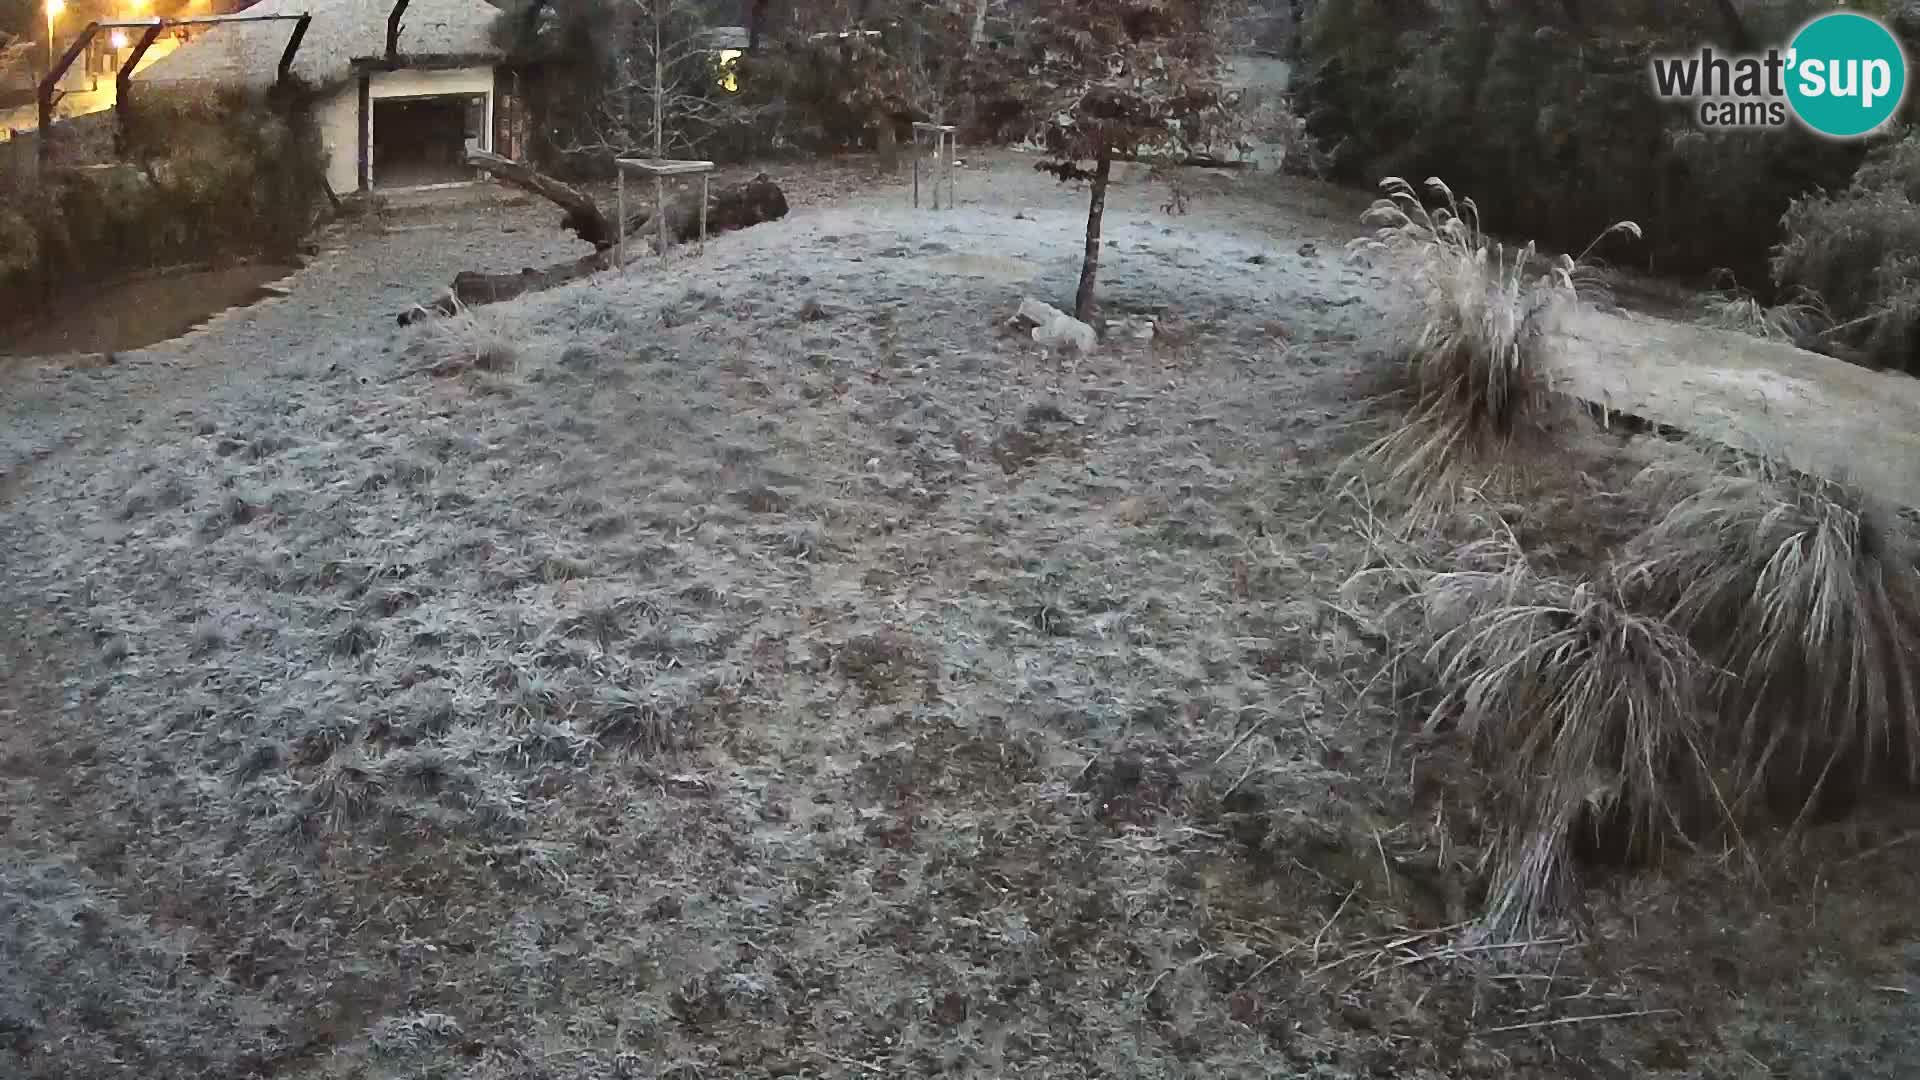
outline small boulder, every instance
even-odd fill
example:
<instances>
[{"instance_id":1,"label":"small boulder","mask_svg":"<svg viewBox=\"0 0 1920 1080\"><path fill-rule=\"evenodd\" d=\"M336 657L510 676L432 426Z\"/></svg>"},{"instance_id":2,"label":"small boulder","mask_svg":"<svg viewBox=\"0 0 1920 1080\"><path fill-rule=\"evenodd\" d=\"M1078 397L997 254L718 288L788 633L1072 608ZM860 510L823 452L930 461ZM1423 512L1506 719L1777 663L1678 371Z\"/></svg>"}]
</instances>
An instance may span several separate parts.
<instances>
[{"instance_id":1,"label":"small boulder","mask_svg":"<svg viewBox=\"0 0 1920 1080\"><path fill-rule=\"evenodd\" d=\"M1098 343L1097 334L1091 326L1043 302L1030 298L1025 298L1015 318L1033 324L1032 339L1045 348L1076 348L1083 354L1090 353Z\"/></svg>"}]
</instances>

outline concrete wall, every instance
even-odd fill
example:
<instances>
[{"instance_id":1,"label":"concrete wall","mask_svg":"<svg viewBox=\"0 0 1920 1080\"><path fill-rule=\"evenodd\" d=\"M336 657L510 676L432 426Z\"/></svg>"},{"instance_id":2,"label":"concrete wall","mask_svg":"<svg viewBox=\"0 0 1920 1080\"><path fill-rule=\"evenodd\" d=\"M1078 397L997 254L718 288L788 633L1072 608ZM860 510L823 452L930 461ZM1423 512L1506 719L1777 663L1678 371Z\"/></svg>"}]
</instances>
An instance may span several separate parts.
<instances>
[{"instance_id":1,"label":"concrete wall","mask_svg":"<svg viewBox=\"0 0 1920 1080\"><path fill-rule=\"evenodd\" d=\"M371 78L371 96L376 99L395 97L445 95L486 95L490 102L494 87L494 76L492 67L470 67L450 70L407 70L374 72Z\"/></svg>"},{"instance_id":2,"label":"concrete wall","mask_svg":"<svg viewBox=\"0 0 1920 1080\"><path fill-rule=\"evenodd\" d=\"M315 117L321 141L327 181L336 195L345 195L358 190L358 89L356 83L350 82L325 97L317 104Z\"/></svg>"},{"instance_id":3,"label":"concrete wall","mask_svg":"<svg viewBox=\"0 0 1920 1080\"><path fill-rule=\"evenodd\" d=\"M431 96L484 96L486 103L480 138L482 149L491 149L495 104L495 76L492 67L471 67L447 70L407 70L374 72L370 77L369 90L371 100ZM349 82L321 100L316 116L322 141L328 181L336 194L346 194L359 189L360 114L357 82ZM370 144L373 118L369 109L366 134Z\"/></svg>"}]
</instances>

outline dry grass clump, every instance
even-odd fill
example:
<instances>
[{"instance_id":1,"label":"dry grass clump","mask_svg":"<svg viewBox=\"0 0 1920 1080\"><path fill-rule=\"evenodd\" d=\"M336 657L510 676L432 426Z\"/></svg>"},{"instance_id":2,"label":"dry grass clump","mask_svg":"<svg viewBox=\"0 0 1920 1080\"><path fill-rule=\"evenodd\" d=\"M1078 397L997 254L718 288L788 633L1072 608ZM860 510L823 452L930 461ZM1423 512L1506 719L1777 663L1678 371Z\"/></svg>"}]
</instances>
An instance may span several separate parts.
<instances>
[{"instance_id":1,"label":"dry grass clump","mask_svg":"<svg viewBox=\"0 0 1920 1080\"><path fill-rule=\"evenodd\" d=\"M1440 195L1446 205L1429 209L1407 181L1391 176L1380 183L1388 196L1375 202L1362 219L1380 226L1372 236L1354 241L1350 251L1388 256L1411 293L1400 335L1412 402L1406 422L1367 451L1368 457L1388 464L1393 485L1416 494L1420 509L1438 509L1481 465L1500 466L1513 443L1541 431L1552 409L1546 351L1558 316L1579 300L1580 259L1562 254L1544 266L1531 242L1516 250L1489 237L1482 229L1477 207L1471 199L1458 200L1443 181L1431 177L1425 185ZM1593 242L1617 232L1640 236L1637 224L1621 221Z\"/></svg>"},{"instance_id":2,"label":"dry grass clump","mask_svg":"<svg viewBox=\"0 0 1920 1080\"><path fill-rule=\"evenodd\" d=\"M1652 522L1583 582L1537 573L1513 533L1496 523L1492 538L1459 549L1451 572L1400 575L1425 617L1418 658L1437 684L1426 730L1458 734L1493 792L1488 928L1500 933L1520 932L1564 895L1579 843L1638 859L1721 827L1745 847L1744 823L1794 821L1789 837L1817 810L1840 809L1834 797L1920 783L1920 547L1911 524L1871 506L1847 488L1765 464L1726 464L1724 458L1666 462L1643 472L1637 493L1657 509Z\"/></svg>"},{"instance_id":3,"label":"dry grass clump","mask_svg":"<svg viewBox=\"0 0 1920 1080\"><path fill-rule=\"evenodd\" d=\"M1720 669L1709 688L1724 729L1738 784L1737 807L1759 796L1791 801L1802 819L1844 767L1862 784L1881 780L1920 781L1920 573L1913 531L1894 514L1880 512L1843 486L1756 464L1728 473L1680 479L1693 489L1631 544L1623 572L1641 608L1656 612L1696 643Z\"/></svg>"},{"instance_id":4,"label":"dry grass clump","mask_svg":"<svg viewBox=\"0 0 1920 1080\"><path fill-rule=\"evenodd\" d=\"M1496 792L1499 836L1488 852L1494 865L1487 920L1497 932L1519 931L1562 896L1569 882L1573 845L1579 830L1626 830L1629 847L1644 851L1716 801L1703 755L1701 726L1695 709L1705 664L1682 634L1632 608L1611 583L1569 582L1537 574L1510 537L1473 545L1461 553L1464 564L1481 567L1433 575L1417 593L1433 633L1421 659L1437 673L1442 692L1426 721L1428 731L1453 730L1468 740Z\"/></svg>"},{"instance_id":5,"label":"dry grass clump","mask_svg":"<svg viewBox=\"0 0 1920 1080\"><path fill-rule=\"evenodd\" d=\"M454 313L445 318L427 321L415 343L415 351L428 359L423 372L438 375L450 375L469 370L492 372L511 371L517 366L519 351L498 312L491 309L475 309L456 303Z\"/></svg>"},{"instance_id":6,"label":"dry grass clump","mask_svg":"<svg viewBox=\"0 0 1920 1080\"><path fill-rule=\"evenodd\" d=\"M1773 305L1764 304L1751 293L1734 285L1710 292L1700 300L1702 322L1716 328L1747 334L1769 341L1797 343L1811 340L1830 320L1818 298L1811 295Z\"/></svg>"}]
</instances>

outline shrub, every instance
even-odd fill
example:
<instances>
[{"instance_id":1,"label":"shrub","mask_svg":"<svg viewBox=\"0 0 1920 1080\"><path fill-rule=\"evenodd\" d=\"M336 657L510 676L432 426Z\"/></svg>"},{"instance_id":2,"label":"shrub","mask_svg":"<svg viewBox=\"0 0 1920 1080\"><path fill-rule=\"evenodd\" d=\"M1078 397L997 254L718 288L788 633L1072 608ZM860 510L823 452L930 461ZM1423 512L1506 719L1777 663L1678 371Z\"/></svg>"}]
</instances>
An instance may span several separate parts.
<instances>
[{"instance_id":1,"label":"shrub","mask_svg":"<svg viewBox=\"0 0 1920 1080\"><path fill-rule=\"evenodd\" d=\"M1769 305L1752 293L1733 284L1704 294L1700 301L1702 321L1717 328L1751 335L1766 340L1799 344L1815 342L1821 329L1832 322L1823 301L1813 295Z\"/></svg>"},{"instance_id":2,"label":"shrub","mask_svg":"<svg viewBox=\"0 0 1920 1080\"><path fill-rule=\"evenodd\" d=\"M1811 291L1826 300L1838 325L1827 336L1842 356L1872 365L1920 375L1920 129L1877 149L1863 165L1848 188L1836 194L1817 193L1795 201L1781 219L1783 238L1773 257L1772 270L1777 285Z\"/></svg>"},{"instance_id":3,"label":"shrub","mask_svg":"<svg viewBox=\"0 0 1920 1080\"><path fill-rule=\"evenodd\" d=\"M1648 92L1650 58L1698 43L1727 40L1723 6L1697 0L1661 5L1602 3L1526 5L1499 0L1470 4L1449 0L1355 0L1317 3L1307 25L1306 58L1297 78L1297 99L1313 136L1329 151L1332 176L1352 182L1384 175L1442 175L1480 195L1490 229L1533 237L1547 247L1573 251L1612 221L1632 217L1650 230L1644 268L1663 273L1696 274L1730 266L1743 281L1766 282L1768 250L1781 212L1808 189L1842 187L1860 162L1861 149L1799 131L1706 133L1683 108L1661 109ZM1833 5L1797 0L1792 3L1742 6L1747 33L1756 41L1782 41L1803 18ZM1920 21L1902 23L1912 55L1920 55Z\"/></svg>"},{"instance_id":4,"label":"shrub","mask_svg":"<svg viewBox=\"0 0 1920 1080\"><path fill-rule=\"evenodd\" d=\"M1624 830L1628 849L1645 852L1718 804L1695 704L1705 665L1686 639L1668 626L1635 610L1611 584L1570 583L1535 574L1510 538L1472 546L1462 561L1484 567L1434 575L1419 593L1434 633L1422 659L1438 671L1443 693L1426 721L1427 730L1454 730L1466 739L1493 788L1496 837L1489 852L1494 862L1487 919L1496 932L1517 932L1561 900L1570 880L1572 852L1583 833Z\"/></svg>"},{"instance_id":5,"label":"shrub","mask_svg":"<svg viewBox=\"0 0 1920 1080\"><path fill-rule=\"evenodd\" d=\"M1416 510L1437 510L1475 467L1502 465L1512 444L1540 433L1551 410L1546 352L1557 318L1579 298L1576 282L1579 260L1563 254L1543 267L1532 243L1513 250L1487 237L1472 199L1461 200L1437 177L1426 182L1446 203L1430 211L1406 181L1391 176L1381 183L1389 196L1376 202L1365 218L1381 226L1374 236L1354 242L1355 251L1382 253L1393 260L1409 293L1396 342L1407 363L1412 409L1404 424L1369 449L1368 456L1388 464L1391 485L1416 495ZM1607 229L1639 236L1636 224L1622 221Z\"/></svg>"},{"instance_id":6,"label":"shrub","mask_svg":"<svg viewBox=\"0 0 1920 1080\"><path fill-rule=\"evenodd\" d=\"M507 331L507 321L493 309L474 309L456 303L456 309L449 317L428 321L409 352L423 354L427 360L426 371L434 374L447 375L469 370L492 372L510 371L518 365L518 350Z\"/></svg>"},{"instance_id":7,"label":"shrub","mask_svg":"<svg viewBox=\"0 0 1920 1080\"><path fill-rule=\"evenodd\" d=\"M0 310L32 310L26 299L35 287L109 278L128 271L234 254L288 253L310 229L322 187L319 142L299 97L266 103L239 95L198 96L157 92L141 96L129 133L127 161L110 165L57 168L48 179L0 195Z\"/></svg>"},{"instance_id":8,"label":"shrub","mask_svg":"<svg viewBox=\"0 0 1920 1080\"><path fill-rule=\"evenodd\" d=\"M1295 112L1291 95L1269 88L1250 88L1240 92L1237 106L1250 140L1277 148L1281 156L1280 169L1287 174L1321 177L1329 170L1328 158L1310 134L1305 120Z\"/></svg>"},{"instance_id":9,"label":"shrub","mask_svg":"<svg viewBox=\"0 0 1920 1080\"><path fill-rule=\"evenodd\" d=\"M1910 527L1840 485L1757 465L1703 478L1679 475L1684 497L1631 544L1622 572L1639 609L1656 612L1689 637L1717 667L1709 688L1722 733L1719 753L1735 777L1734 808L1784 810L1805 818L1835 783L1920 782L1920 563Z\"/></svg>"}]
</instances>

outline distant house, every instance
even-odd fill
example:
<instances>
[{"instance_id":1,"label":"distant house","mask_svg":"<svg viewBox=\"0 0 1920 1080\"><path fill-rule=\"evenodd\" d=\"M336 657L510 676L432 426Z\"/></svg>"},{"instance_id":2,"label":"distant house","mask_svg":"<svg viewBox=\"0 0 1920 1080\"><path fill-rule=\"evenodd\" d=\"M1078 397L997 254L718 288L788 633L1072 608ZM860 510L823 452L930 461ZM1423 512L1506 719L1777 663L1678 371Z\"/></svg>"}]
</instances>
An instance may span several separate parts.
<instances>
[{"instance_id":1,"label":"distant house","mask_svg":"<svg viewBox=\"0 0 1920 1080\"><path fill-rule=\"evenodd\" d=\"M513 104L491 29L501 10L481 0L410 0L402 14L395 56L387 58L387 24L394 0L259 0L246 6L247 14L312 14L312 20L291 71L319 94L317 117L329 185L337 193L419 187L473 180L473 171L464 166L466 149L504 150ZM135 75L137 87L266 87L272 83L292 24L272 22L218 25Z\"/></svg>"}]
</instances>

